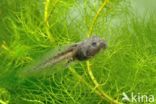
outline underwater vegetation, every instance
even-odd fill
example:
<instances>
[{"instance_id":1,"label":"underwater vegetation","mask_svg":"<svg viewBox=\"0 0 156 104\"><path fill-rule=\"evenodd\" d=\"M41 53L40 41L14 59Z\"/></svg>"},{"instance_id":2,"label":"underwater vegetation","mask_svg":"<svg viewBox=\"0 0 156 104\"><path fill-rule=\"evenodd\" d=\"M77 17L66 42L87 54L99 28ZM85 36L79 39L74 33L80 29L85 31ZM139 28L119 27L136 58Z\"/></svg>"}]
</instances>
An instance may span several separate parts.
<instances>
[{"instance_id":1,"label":"underwater vegetation","mask_svg":"<svg viewBox=\"0 0 156 104\"><path fill-rule=\"evenodd\" d=\"M85 0L1 0L0 3L0 104L155 104L156 102L156 21L156 9L154 0ZM66 62L63 62L42 72L36 72L35 74L29 73L25 73L25 70L28 70L36 64L42 62L45 58L53 56L62 50L71 45L90 37L95 34L106 41L108 45L106 51L101 51L89 60L85 61L74 61L69 64L68 67L65 66Z\"/></svg>"}]
</instances>

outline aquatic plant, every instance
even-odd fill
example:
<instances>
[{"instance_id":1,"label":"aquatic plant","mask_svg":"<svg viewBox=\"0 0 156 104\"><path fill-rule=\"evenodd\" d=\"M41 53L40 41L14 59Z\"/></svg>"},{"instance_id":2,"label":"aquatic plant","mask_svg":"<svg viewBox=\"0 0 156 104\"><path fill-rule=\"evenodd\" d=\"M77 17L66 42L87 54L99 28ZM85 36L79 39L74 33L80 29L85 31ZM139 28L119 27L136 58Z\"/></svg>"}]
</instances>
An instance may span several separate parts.
<instances>
[{"instance_id":1,"label":"aquatic plant","mask_svg":"<svg viewBox=\"0 0 156 104\"><path fill-rule=\"evenodd\" d=\"M156 15L152 5L154 1L147 1L150 5L150 9L140 10L141 6L137 4L135 0L24 0L1 0L0 7L0 84L0 103L5 104L12 103L21 104L40 104L109 104L114 103L116 104L125 103L122 101L123 93L127 94L128 97L132 92L138 95L151 95L156 96L156 49L156 21ZM28 65L29 66L41 60L44 55L48 52L57 48L67 46L82 40L92 35L92 34L96 34L107 41L108 47L106 51L103 51L91 59L86 62L72 62L69 67L65 67L62 64L50 69L47 73L37 73L36 75L23 77L21 76L26 76L22 73ZM130 102L131 103L137 104L140 102ZM147 104L145 101L140 104Z\"/></svg>"}]
</instances>

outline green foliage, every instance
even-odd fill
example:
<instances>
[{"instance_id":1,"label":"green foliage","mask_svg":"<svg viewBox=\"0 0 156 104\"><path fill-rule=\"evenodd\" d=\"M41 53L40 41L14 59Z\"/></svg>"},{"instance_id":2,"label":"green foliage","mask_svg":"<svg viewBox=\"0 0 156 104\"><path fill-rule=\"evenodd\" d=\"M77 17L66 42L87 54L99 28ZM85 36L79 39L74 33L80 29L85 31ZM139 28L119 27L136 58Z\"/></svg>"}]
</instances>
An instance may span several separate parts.
<instances>
[{"instance_id":1,"label":"green foliage","mask_svg":"<svg viewBox=\"0 0 156 104\"><path fill-rule=\"evenodd\" d=\"M40 61L45 54L49 51L64 46L78 42L86 38L94 17L96 15L99 8L103 2L103 0L49 0L30 0L1 0L0 7L0 75L0 103L5 104L11 103L20 104L88 104L107 104L111 103L105 99L101 98L102 95L98 95L96 87L87 70L86 62L78 62L76 61L71 64L69 68L62 68L63 65L52 68L48 74L37 75L33 76L23 77L22 71L31 64ZM124 92L130 94L131 92L145 94L151 94L156 96L156 51L156 16L153 10L145 11L142 16L138 14L133 6L136 1L126 0L111 0L104 8L99 15L93 29L93 34L96 34L103 38L108 42L108 46L107 50L101 52L90 60L91 68L93 74L103 92L109 95L113 99L115 99L121 102L122 94ZM140 104L147 104L145 101ZM54 73L53 70L59 70Z\"/></svg>"}]
</instances>

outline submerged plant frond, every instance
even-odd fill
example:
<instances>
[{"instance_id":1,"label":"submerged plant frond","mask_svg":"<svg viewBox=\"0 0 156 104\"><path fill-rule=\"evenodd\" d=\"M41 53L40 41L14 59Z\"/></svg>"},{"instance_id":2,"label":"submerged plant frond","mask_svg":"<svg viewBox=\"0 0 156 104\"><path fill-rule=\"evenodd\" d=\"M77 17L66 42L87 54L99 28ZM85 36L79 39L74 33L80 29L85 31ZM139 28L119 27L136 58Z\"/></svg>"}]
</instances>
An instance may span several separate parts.
<instances>
[{"instance_id":1,"label":"submerged plant frond","mask_svg":"<svg viewBox=\"0 0 156 104\"><path fill-rule=\"evenodd\" d=\"M128 97L131 93L138 94L156 95L156 91L155 87L156 81L155 74L156 76L156 34L156 16L152 1L118 0L22 0L1 0L0 7L0 84L0 103L5 104L11 103L19 104L23 103L30 104L95 104L109 104L129 103L125 101L122 101L123 93L127 93ZM43 56L50 57L56 55L60 50L56 51L54 50L66 46L68 46L78 42L94 34L95 34L106 40L108 47L106 50L101 52L86 62L82 61L75 61L71 63L69 67L65 67L62 63L53 68L49 68L46 73L36 73L34 76L33 73L27 73L30 75L25 78L23 73L20 73L30 66L36 65L36 63L44 61ZM146 104L145 100L143 103Z\"/></svg>"}]
</instances>

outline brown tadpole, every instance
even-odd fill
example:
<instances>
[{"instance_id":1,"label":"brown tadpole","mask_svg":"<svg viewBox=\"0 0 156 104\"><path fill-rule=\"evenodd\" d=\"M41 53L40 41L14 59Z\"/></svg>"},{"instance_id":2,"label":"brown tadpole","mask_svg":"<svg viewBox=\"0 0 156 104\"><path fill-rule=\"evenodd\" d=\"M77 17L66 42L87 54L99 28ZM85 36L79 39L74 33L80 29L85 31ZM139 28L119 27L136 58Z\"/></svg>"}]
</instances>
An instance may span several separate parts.
<instances>
[{"instance_id":1,"label":"brown tadpole","mask_svg":"<svg viewBox=\"0 0 156 104\"><path fill-rule=\"evenodd\" d=\"M66 60L70 61L73 60L77 60L82 61L87 60L96 55L100 50L105 49L107 48L107 44L106 41L105 41L98 36L93 36L91 37L86 39L82 41L70 46L70 47L63 51L48 59L44 61L40 64L33 68L35 72L35 70L40 70L44 69L48 67L51 67L56 64L60 62L61 61Z\"/></svg>"}]
</instances>

